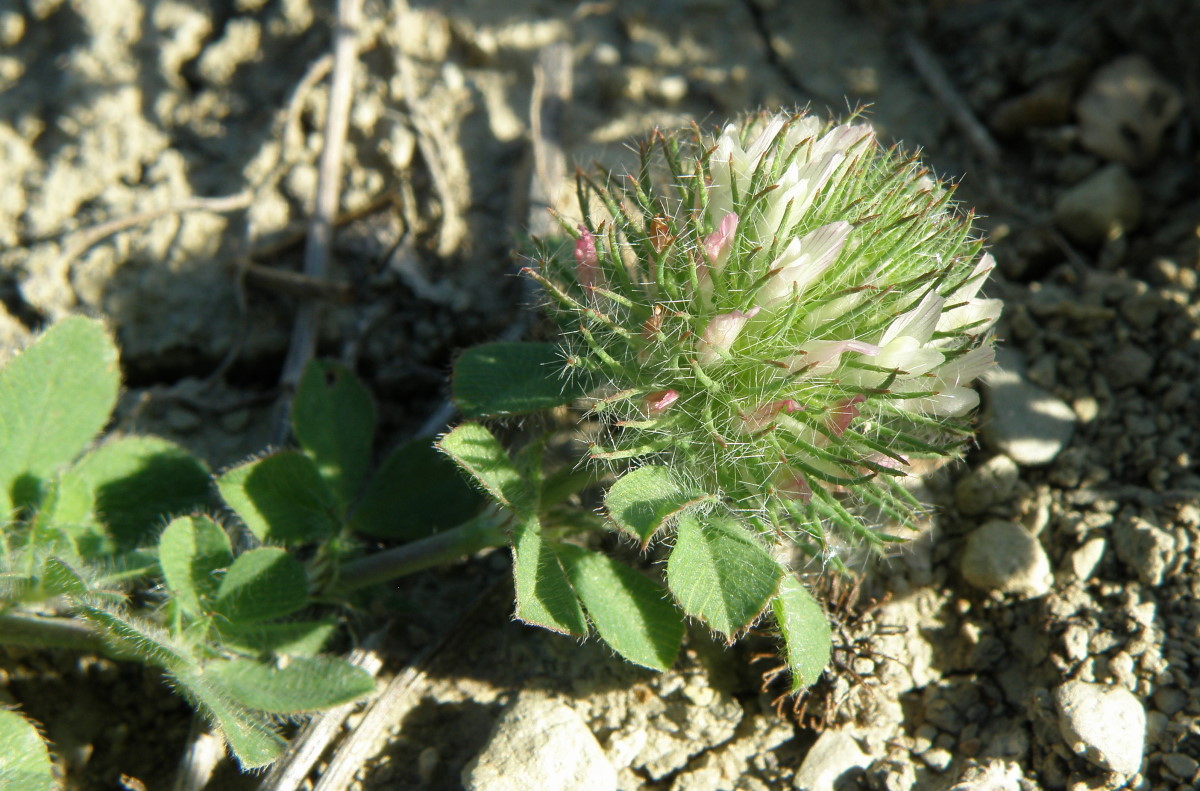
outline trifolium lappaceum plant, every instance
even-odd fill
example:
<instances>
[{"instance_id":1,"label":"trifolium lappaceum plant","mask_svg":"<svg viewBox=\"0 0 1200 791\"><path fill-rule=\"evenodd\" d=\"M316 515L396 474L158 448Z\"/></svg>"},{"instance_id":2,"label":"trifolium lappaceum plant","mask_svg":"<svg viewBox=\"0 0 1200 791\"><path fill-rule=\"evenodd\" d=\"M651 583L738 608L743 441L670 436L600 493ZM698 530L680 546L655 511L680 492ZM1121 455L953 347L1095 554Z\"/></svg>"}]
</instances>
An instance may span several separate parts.
<instances>
[{"instance_id":1,"label":"trifolium lappaceum plant","mask_svg":"<svg viewBox=\"0 0 1200 791\"><path fill-rule=\"evenodd\" d=\"M620 474L605 498L612 522L646 545L659 536L673 544L666 568L668 586L684 612L729 635L756 621L771 601L790 656L804 636L789 634L787 598L802 588L787 570L750 569L749 576L773 577L735 613L706 611L699 602L730 598L724 590L689 591L696 568L675 558L709 553L707 586L744 586L746 569L721 569L720 553L732 547L735 566L746 543L782 559L788 544L835 563L838 543L875 546L894 539L876 528L888 520L911 526L921 507L905 486L917 459L954 457L972 435L971 414L979 400L970 384L995 363L991 331L1002 304L978 295L995 263L972 230L972 214L958 211L950 189L914 159L881 145L866 123L825 124L809 114L751 114L715 133L655 134L640 146L636 171L625 177L579 176L580 222L560 221L575 243L545 253L527 272L543 286L553 318L563 331L560 359L568 386L588 393L590 410L609 428L588 454Z\"/></svg>"}]
</instances>

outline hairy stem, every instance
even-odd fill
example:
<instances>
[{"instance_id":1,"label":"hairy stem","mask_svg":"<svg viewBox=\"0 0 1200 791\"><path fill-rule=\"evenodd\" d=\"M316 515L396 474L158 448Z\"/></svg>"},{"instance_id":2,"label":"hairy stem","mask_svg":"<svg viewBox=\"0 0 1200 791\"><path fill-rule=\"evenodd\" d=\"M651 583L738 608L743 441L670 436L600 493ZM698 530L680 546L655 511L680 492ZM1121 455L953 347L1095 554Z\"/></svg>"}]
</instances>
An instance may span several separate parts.
<instances>
[{"instance_id":1,"label":"hairy stem","mask_svg":"<svg viewBox=\"0 0 1200 791\"><path fill-rule=\"evenodd\" d=\"M95 630L88 624L68 618L12 614L0 614L0 645L14 645L41 648L67 648L94 653L109 654L109 648Z\"/></svg>"},{"instance_id":2,"label":"hairy stem","mask_svg":"<svg viewBox=\"0 0 1200 791\"><path fill-rule=\"evenodd\" d=\"M339 582L334 585L336 593L344 593L410 574L464 557L485 548L505 545L509 540L502 528L508 517L506 513L486 512L480 516L459 526L407 544L347 563L339 570Z\"/></svg>"}]
</instances>

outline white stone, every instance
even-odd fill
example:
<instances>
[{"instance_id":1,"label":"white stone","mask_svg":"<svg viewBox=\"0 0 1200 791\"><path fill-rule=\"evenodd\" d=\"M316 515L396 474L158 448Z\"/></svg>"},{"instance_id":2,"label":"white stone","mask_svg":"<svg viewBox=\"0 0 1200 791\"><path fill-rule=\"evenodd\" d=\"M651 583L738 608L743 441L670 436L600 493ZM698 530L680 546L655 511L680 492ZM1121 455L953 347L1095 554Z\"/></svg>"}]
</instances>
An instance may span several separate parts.
<instances>
[{"instance_id":1,"label":"white stone","mask_svg":"<svg viewBox=\"0 0 1200 791\"><path fill-rule=\"evenodd\" d=\"M1076 578L1081 581L1085 581L1090 578L1100 562L1107 547L1107 540L1101 536L1089 540L1081 547L1072 552L1070 557L1071 569Z\"/></svg>"},{"instance_id":2,"label":"white stone","mask_svg":"<svg viewBox=\"0 0 1200 791\"><path fill-rule=\"evenodd\" d=\"M1138 186L1122 165L1112 164L1101 169L1062 193L1054 204L1054 222L1068 237L1080 244L1096 248L1109 239L1125 235L1137 225L1141 218L1142 204Z\"/></svg>"},{"instance_id":3,"label":"white stone","mask_svg":"<svg viewBox=\"0 0 1200 791\"><path fill-rule=\"evenodd\" d=\"M1153 69L1148 61L1139 54L1120 58L1098 70L1076 104L1076 112L1080 122L1080 137L1084 146L1101 157L1135 168L1148 164L1158 155L1164 133L1183 108L1183 102L1178 91Z\"/></svg>"},{"instance_id":4,"label":"white stone","mask_svg":"<svg viewBox=\"0 0 1200 791\"><path fill-rule=\"evenodd\" d=\"M981 435L986 445L1005 454L1020 466L1044 465L1052 461L1071 440L1076 422L1076 414L1065 402L1026 380L1022 374L1023 366L1020 356L1008 350L1001 350L997 355L999 365L983 377L987 395L987 405L981 420Z\"/></svg>"},{"instance_id":5,"label":"white stone","mask_svg":"<svg viewBox=\"0 0 1200 791\"><path fill-rule=\"evenodd\" d=\"M1032 597L1044 595L1051 590L1053 579L1049 559L1037 538L1019 524L995 519L974 530L967 538L961 565L962 574L968 583L981 589Z\"/></svg>"},{"instance_id":6,"label":"white stone","mask_svg":"<svg viewBox=\"0 0 1200 791\"><path fill-rule=\"evenodd\" d=\"M834 791L835 785L847 772L867 767L872 760L859 746L857 741L848 732L827 730L817 740L808 751L794 778L794 788L798 791Z\"/></svg>"},{"instance_id":7,"label":"white stone","mask_svg":"<svg viewBox=\"0 0 1200 791\"><path fill-rule=\"evenodd\" d=\"M593 735L578 714L553 698L540 693L522 692L515 702L505 710L498 720L484 748L462 771L462 781L466 791L576 791L580 789L599 791L617 791L617 774Z\"/></svg>"},{"instance_id":8,"label":"white stone","mask_svg":"<svg viewBox=\"0 0 1200 791\"><path fill-rule=\"evenodd\" d=\"M1059 714L1059 725L1063 737L1072 751L1099 767L1129 776L1139 772L1143 761L1146 716L1143 704L1133 695L1123 688L1072 680L1055 690L1055 704Z\"/></svg>"}]
</instances>

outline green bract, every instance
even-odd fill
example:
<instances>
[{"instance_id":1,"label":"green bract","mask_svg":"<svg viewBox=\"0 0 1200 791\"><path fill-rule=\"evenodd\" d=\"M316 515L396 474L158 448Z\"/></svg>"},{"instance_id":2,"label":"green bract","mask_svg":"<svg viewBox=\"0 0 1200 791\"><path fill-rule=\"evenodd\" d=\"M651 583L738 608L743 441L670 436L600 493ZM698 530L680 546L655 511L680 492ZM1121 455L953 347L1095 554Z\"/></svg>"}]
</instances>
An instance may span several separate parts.
<instances>
[{"instance_id":1,"label":"green bract","mask_svg":"<svg viewBox=\"0 0 1200 791\"><path fill-rule=\"evenodd\" d=\"M868 511L908 524L917 506L903 485L915 458L953 456L972 431L966 417L979 401L968 385L994 363L990 329L999 315L1000 302L976 297L994 264L972 232L970 215L956 213L950 191L913 160L880 145L867 124L827 125L807 115L757 115L726 127L715 137L695 131L687 141L659 134L642 148L638 173L625 179L584 179L579 192L585 220L574 229L574 256L547 256L535 276L551 296L565 339L562 347L570 382L587 384L593 412L607 418L611 429L592 457L667 467L682 502L705 501L705 513L713 517L712 499L754 533L788 535L815 554L828 553L828 525L846 537L874 544L884 539L862 516Z\"/></svg>"}]
</instances>

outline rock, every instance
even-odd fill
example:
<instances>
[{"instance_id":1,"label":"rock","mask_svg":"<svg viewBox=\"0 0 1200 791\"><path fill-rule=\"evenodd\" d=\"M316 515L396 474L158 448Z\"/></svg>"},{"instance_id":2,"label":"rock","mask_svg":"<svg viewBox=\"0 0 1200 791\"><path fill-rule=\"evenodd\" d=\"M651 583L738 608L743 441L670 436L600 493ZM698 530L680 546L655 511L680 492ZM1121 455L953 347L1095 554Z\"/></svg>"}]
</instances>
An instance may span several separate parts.
<instances>
[{"instance_id":1,"label":"rock","mask_svg":"<svg viewBox=\"0 0 1200 791\"><path fill-rule=\"evenodd\" d=\"M1110 354L1102 356L1099 362L1099 367L1114 389L1147 382L1153 370L1155 363L1155 358L1138 346L1127 343L1121 345Z\"/></svg>"},{"instance_id":2,"label":"rock","mask_svg":"<svg viewBox=\"0 0 1200 791\"><path fill-rule=\"evenodd\" d=\"M1054 204L1054 223L1070 238L1080 244L1098 248L1107 240L1124 234L1136 226L1141 217L1142 205L1139 189L1124 167L1118 164L1112 164L1098 171L1061 194Z\"/></svg>"},{"instance_id":3,"label":"rock","mask_svg":"<svg viewBox=\"0 0 1200 791\"><path fill-rule=\"evenodd\" d=\"M981 764L969 763L948 791L1013 791L1020 788L1023 774L1020 766L1014 762L993 758Z\"/></svg>"},{"instance_id":4,"label":"rock","mask_svg":"<svg viewBox=\"0 0 1200 791\"><path fill-rule=\"evenodd\" d=\"M1072 552L1070 558L1071 570L1078 580L1085 581L1091 577L1096 567L1102 559L1107 543L1106 539L1099 537L1089 540L1081 547Z\"/></svg>"},{"instance_id":5,"label":"rock","mask_svg":"<svg viewBox=\"0 0 1200 791\"><path fill-rule=\"evenodd\" d=\"M1089 150L1105 159L1136 168L1150 164L1158 154L1164 132L1178 116L1183 106L1179 92L1159 75L1145 58L1135 55L1121 58L1098 70L1076 104L1075 110L1079 120L1081 143Z\"/></svg>"},{"instance_id":6,"label":"rock","mask_svg":"<svg viewBox=\"0 0 1200 791\"><path fill-rule=\"evenodd\" d=\"M1010 457L997 453L958 482L955 489L955 497L959 510L968 515L980 514L986 511L992 506L1008 499L1012 493L1019 477L1019 470L1016 463Z\"/></svg>"},{"instance_id":7,"label":"rock","mask_svg":"<svg viewBox=\"0 0 1200 791\"><path fill-rule=\"evenodd\" d=\"M981 421L981 437L988 446L1007 455L1020 466L1044 465L1052 461L1070 441L1077 418L1070 406L1043 389L1027 381L1020 372L1019 356L1003 351L998 354L999 365L984 376L987 398L987 405Z\"/></svg>"},{"instance_id":8,"label":"rock","mask_svg":"<svg viewBox=\"0 0 1200 791\"><path fill-rule=\"evenodd\" d=\"M578 714L558 701L541 693L523 692L501 715L481 752L462 771L462 781L466 791L574 791L578 789L594 789L598 791L617 791L617 774L593 735Z\"/></svg>"},{"instance_id":9,"label":"rock","mask_svg":"<svg viewBox=\"0 0 1200 791\"><path fill-rule=\"evenodd\" d=\"M1049 559L1037 538L1019 524L1001 520L986 523L968 535L961 563L961 571L967 582L980 589L1029 597L1043 596L1051 590L1052 574Z\"/></svg>"},{"instance_id":10,"label":"rock","mask_svg":"<svg viewBox=\"0 0 1200 791\"><path fill-rule=\"evenodd\" d=\"M836 784L847 773L855 769L863 769L871 763L871 758L861 750L857 742L848 732L827 730L817 740L808 751L794 778L794 788L798 791L834 791Z\"/></svg>"},{"instance_id":11,"label":"rock","mask_svg":"<svg viewBox=\"0 0 1200 791\"><path fill-rule=\"evenodd\" d=\"M1162 583L1164 574L1174 559L1176 545L1174 535L1140 518L1133 517L1117 525L1114 529L1114 545L1119 559L1137 574L1139 580L1145 585L1157 586Z\"/></svg>"},{"instance_id":12,"label":"rock","mask_svg":"<svg viewBox=\"0 0 1200 791\"><path fill-rule=\"evenodd\" d=\"M1071 85L1067 79L1049 79L1035 86L1024 93L1006 100L996 107L989 119L990 126L1000 135L1014 135L1030 127L1055 126L1065 123L1069 119L1071 108Z\"/></svg>"},{"instance_id":13,"label":"rock","mask_svg":"<svg viewBox=\"0 0 1200 791\"><path fill-rule=\"evenodd\" d=\"M1181 753L1169 753L1162 757L1163 766L1174 776L1185 781L1193 781L1200 766L1196 759Z\"/></svg>"},{"instance_id":14,"label":"rock","mask_svg":"<svg viewBox=\"0 0 1200 791\"><path fill-rule=\"evenodd\" d=\"M1125 689L1080 681L1071 681L1057 688L1054 695L1055 705L1058 711L1060 731L1071 750L1098 767L1129 776L1139 771L1142 765L1146 716L1142 703Z\"/></svg>"}]
</instances>

